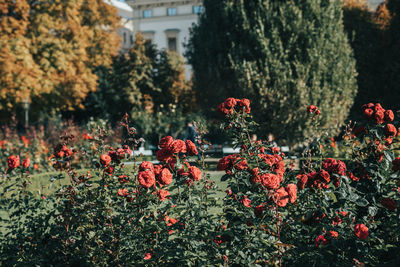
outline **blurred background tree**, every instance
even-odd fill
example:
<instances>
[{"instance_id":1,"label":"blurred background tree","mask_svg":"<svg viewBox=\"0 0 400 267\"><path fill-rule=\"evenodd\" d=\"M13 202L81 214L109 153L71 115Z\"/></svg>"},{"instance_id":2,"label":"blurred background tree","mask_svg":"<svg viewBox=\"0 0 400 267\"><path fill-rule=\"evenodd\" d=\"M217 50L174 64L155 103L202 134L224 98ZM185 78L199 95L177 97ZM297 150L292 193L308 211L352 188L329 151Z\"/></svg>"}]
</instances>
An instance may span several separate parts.
<instances>
[{"instance_id":1,"label":"blurred background tree","mask_svg":"<svg viewBox=\"0 0 400 267\"><path fill-rule=\"evenodd\" d=\"M152 114L160 111L172 104L178 106L180 111L184 114L193 110L195 106L195 99L190 82L186 80L185 76L184 61L183 57L174 52L162 50L157 50L154 45L145 42L140 32L136 35L134 46L125 54L121 54L113 58L113 64L109 67L102 66L98 68L96 73L99 77L99 87L97 91L89 94L89 95L84 103L85 109L75 113L75 117L86 120L90 117L99 117L106 118L115 123L119 121L125 113L143 114L147 113Z\"/></svg>"},{"instance_id":2,"label":"blurred background tree","mask_svg":"<svg viewBox=\"0 0 400 267\"><path fill-rule=\"evenodd\" d=\"M252 1L236 0L204 0L205 12L201 15L199 23L192 31L188 55L194 70L194 84L198 97L207 111L229 96L251 98L257 119L262 123L260 137L272 132L280 143L295 144L301 142L313 131L305 109L308 104L318 105L322 111L321 122L331 135L337 133L347 116L357 90L355 62L342 21L342 5L341 1L313 0L272 1L256 0Z\"/></svg>"},{"instance_id":3,"label":"blurred background tree","mask_svg":"<svg viewBox=\"0 0 400 267\"><path fill-rule=\"evenodd\" d=\"M345 0L343 6L343 11L344 15L343 19L345 30L349 37L350 43L353 49L356 60L356 64L358 75L357 79L358 87L358 92L350 115L350 119L357 120L361 119L360 107L364 104L372 101L381 102L386 105L385 95L382 92L383 86L385 60L382 56L382 52L386 43L386 33L390 20L390 16L385 4L379 6L376 12L370 9L366 0Z\"/></svg>"},{"instance_id":4,"label":"blurred background tree","mask_svg":"<svg viewBox=\"0 0 400 267\"><path fill-rule=\"evenodd\" d=\"M7 117L25 100L32 101L32 109L37 111L62 110L72 110L78 107L82 107L82 102L89 92L95 91L97 86L97 77L93 70L97 66L108 66L112 61L112 56L116 55L119 48L119 38L115 31L119 26L119 18L116 9L102 0L79 0L69 1L57 0L51 1L5 0L0 2L0 110L3 118Z\"/></svg>"}]
</instances>

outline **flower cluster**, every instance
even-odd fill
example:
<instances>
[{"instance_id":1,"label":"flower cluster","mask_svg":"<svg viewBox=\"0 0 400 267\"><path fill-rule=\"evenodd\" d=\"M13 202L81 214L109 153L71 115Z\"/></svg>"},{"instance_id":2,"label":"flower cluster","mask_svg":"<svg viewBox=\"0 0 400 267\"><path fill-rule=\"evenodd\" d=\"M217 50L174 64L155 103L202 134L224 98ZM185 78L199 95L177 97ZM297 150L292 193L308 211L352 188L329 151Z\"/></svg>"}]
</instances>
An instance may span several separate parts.
<instances>
[{"instance_id":1,"label":"flower cluster","mask_svg":"<svg viewBox=\"0 0 400 267\"><path fill-rule=\"evenodd\" d=\"M320 115L321 111L319 110L317 106L313 105L309 105L307 108L307 111L310 113L314 113L316 115Z\"/></svg>"},{"instance_id":2,"label":"flower cluster","mask_svg":"<svg viewBox=\"0 0 400 267\"><path fill-rule=\"evenodd\" d=\"M157 159L162 162L175 164L176 158L180 156L184 158L186 154L190 156L197 155L198 153L197 149L195 145L192 141L188 140L186 142L182 140L178 139L174 140L172 136L166 136L161 139L159 143L160 150L156 154Z\"/></svg>"},{"instance_id":3,"label":"flower cluster","mask_svg":"<svg viewBox=\"0 0 400 267\"><path fill-rule=\"evenodd\" d=\"M251 110L250 107L250 101L247 99L236 99L231 97L227 99L221 104L217 107L217 111L224 115L233 114L235 110L238 112L244 112L248 114L249 114Z\"/></svg>"},{"instance_id":4,"label":"flower cluster","mask_svg":"<svg viewBox=\"0 0 400 267\"><path fill-rule=\"evenodd\" d=\"M333 182L334 186L339 187L340 185L340 176L345 176L346 174L347 168L344 162L331 158L327 158L322 164L322 169L318 172L314 171L310 173L305 174L301 174L297 175L298 181L297 185L299 189L304 189L305 187L323 189L327 189L331 181Z\"/></svg>"},{"instance_id":5,"label":"flower cluster","mask_svg":"<svg viewBox=\"0 0 400 267\"><path fill-rule=\"evenodd\" d=\"M378 124L381 124L385 122L392 122L394 119L394 114L392 110L384 110L380 103L372 104L374 103L363 104L362 108L364 116L367 120L374 121Z\"/></svg>"}]
</instances>

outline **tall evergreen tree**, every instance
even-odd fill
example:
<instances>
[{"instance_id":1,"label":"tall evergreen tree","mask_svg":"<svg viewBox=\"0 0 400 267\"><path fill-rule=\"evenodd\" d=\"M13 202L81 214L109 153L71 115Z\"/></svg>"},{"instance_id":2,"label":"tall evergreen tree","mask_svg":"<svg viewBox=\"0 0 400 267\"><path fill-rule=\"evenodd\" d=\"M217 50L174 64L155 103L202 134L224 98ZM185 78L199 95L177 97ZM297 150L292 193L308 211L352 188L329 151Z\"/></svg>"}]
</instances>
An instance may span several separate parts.
<instances>
[{"instance_id":1,"label":"tall evergreen tree","mask_svg":"<svg viewBox=\"0 0 400 267\"><path fill-rule=\"evenodd\" d=\"M347 37L343 29L341 2L334 0L292 0L288 1L272 0L255 0L251 1L239 0L204 0L205 12L201 15L199 24L193 28L188 51L189 60L194 69L194 81L198 96L206 108L214 106L228 96L252 98L258 119L263 125L263 131L259 134L273 133L279 141L285 141L290 144L298 143L312 131L306 110L308 104L318 105L322 111L321 118L322 126L333 129L329 133L335 133L347 116L357 89L355 63Z\"/></svg>"}]
</instances>

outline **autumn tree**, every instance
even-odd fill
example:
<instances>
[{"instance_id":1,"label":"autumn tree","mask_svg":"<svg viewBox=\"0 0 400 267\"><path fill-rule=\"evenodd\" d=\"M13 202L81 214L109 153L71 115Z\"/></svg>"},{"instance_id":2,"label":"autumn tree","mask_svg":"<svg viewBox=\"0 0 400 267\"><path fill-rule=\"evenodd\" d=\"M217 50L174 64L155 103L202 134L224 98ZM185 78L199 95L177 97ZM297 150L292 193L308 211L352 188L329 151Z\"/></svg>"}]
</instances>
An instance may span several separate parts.
<instances>
[{"instance_id":1,"label":"autumn tree","mask_svg":"<svg viewBox=\"0 0 400 267\"><path fill-rule=\"evenodd\" d=\"M193 65L195 89L206 111L215 106L229 96L251 98L258 121L264 125L258 134L265 135L270 131L281 142L292 144L299 143L312 133L312 128L305 112L307 104L318 105L323 112L321 122L324 128L330 128L329 133L334 134L343 123L347 116L357 89L355 63L347 37L343 29L341 1L325 0L295 0L289 1L273 0L269 1L259 0L250 1L238 0L204 0L205 12L201 15L199 24L193 28L189 48L189 62Z\"/></svg>"},{"instance_id":2,"label":"autumn tree","mask_svg":"<svg viewBox=\"0 0 400 267\"><path fill-rule=\"evenodd\" d=\"M74 0L70 1L56 0L52 1L4 0L0 2L0 109L3 113L7 113L15 109L25 99L32 100L33 108L40 110L47 108L59 110L70 110L80 106L87 94L96 90L97 82L97 77L92 70L97 66L106 66L110 64L119 47L119 38L115 32L119 25L119 18L116 9L102 0Z\"/></svg>"}]
</instances>

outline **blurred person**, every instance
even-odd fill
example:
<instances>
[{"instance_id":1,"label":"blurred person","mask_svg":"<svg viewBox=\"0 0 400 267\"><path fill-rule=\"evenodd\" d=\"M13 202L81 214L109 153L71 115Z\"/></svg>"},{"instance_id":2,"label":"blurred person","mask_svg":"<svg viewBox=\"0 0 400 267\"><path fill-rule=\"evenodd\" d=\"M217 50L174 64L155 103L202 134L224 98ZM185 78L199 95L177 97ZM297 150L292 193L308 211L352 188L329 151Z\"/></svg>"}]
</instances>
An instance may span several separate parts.
<instances>
[{"instance_id":1,"label":"blurred person","mask_svg":"<svg viewBox=\"0 0 400 267\"><path fill-rule=\"evenodd\" d=\"M201 160L200 150L199 149L201 142L200 137L194 126L191 121L186 121L186 131L185 140L189 140L193 142L195 144L198 151L197 157L199 161L200 160Z\"/></svg>"}]
</instances>

